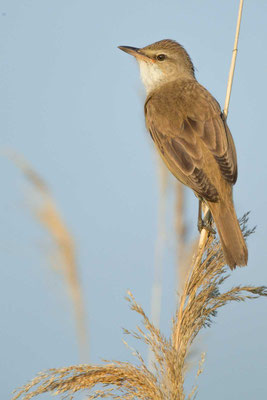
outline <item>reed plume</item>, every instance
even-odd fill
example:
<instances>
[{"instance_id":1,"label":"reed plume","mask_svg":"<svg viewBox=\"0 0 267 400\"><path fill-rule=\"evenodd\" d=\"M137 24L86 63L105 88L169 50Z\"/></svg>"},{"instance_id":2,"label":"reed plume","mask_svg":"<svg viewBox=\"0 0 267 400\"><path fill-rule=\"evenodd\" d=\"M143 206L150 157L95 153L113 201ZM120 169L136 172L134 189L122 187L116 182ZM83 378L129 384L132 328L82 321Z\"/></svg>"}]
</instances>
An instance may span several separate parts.
<instances>
[{"instance_id":1,"label":"reed plume","mask_svg":"<svg viewBox=\"0 0 267 400\"><path fill-rule=\"evenodd\" d=\"M57 260L53 264L57 270L61 272L66 282L67 288L74 307L74 312L76 321L78 341L80 352L80 356L82 360L88 359L89 355L88 334L86 326L85 309L83 300L82 291L78 275L78 266L75 246L73 238L61 216L52 194L48 186L43 179L23 157L12 151L9 151L5 153L18 167L22 172L26 178L31 184L34 190L34 194L38 195L39 199L38 204L31 203L30 207L36 218L47 231L51 237L54 248L53 259Z\"/></svg>"},{"instance_id":2,"label":"reed plume","mask_svg":"<svg viewBox=\"0 0 267 400\"><path fill-rule=\"evenodd\" d=\"M196 390L196 385L187 396L184 390L184 384L186 373L186 358L195 339L200 330L210 326L219 309L232 301L243 301L247 299L253 299L263 296L267 296L267 288L263 286L256 287L248 285L244 286L236 286L224 292L221 292L221 285L227 280L228 276L220 243L214 236L209 236L201 256L197 254L193 261L187 277L177 310L174 318L170 337L165 337L161 332L149 319L142 308L135 300L132 294L128 292L128 299L131 309L141 315L143 327L137 326L135 331L124 330L124 333L142 341L152 349L154 356L154 373L150 372L142 357L138 352L133 353L137 356L137 365L118 361L106 362L102 365L81 365L49 370L40 374L25 386L17 390L13 400L21 398L27 400L46 392L62 395L70 400L76 392L85 390L88 399L92 399L109 397L114 399L173 400L191 400ZM244 236L246 237L255 231L247 228L248 215L246 214L240 222ZM202 371L203 356L198 373L199 375ZM103 387L98 389L99 383Z\"/></svg>"}]
</instances>

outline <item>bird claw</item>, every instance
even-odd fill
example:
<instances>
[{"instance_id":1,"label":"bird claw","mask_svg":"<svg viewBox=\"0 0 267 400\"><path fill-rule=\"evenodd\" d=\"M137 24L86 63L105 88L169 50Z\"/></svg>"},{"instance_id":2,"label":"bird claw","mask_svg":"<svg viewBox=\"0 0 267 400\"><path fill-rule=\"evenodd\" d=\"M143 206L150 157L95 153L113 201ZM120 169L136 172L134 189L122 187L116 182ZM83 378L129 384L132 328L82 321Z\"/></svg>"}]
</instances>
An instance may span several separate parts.
<instances>
[{"instance_id":1,"label":"bird claw","mask_svg":"<svg viewBox=\"0 0 267 400\"><path fill-rule=\"evenodd\" d=\"M199 233L201 233L202 229L204 229L208 231L210 233L214 235L216 234L216 232L212 227L210 222L208 221L204 222L201 218L198 222L197 226L198 228Z\"/></svg>"}]
</instances>

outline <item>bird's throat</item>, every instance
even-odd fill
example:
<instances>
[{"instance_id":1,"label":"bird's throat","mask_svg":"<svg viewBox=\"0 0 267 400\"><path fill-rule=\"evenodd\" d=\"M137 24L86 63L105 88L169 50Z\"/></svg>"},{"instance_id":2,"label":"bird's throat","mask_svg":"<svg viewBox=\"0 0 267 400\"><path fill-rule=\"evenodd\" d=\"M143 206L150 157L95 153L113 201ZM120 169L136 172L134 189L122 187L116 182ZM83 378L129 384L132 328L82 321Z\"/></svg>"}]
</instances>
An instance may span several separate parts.
<instances>
[{"instance_id":1,"label":"bird's throat","mask_svg":"<svg viewBox=\"0 0 267 400\"><path fill-rule=\"evenodd\" d=\"M147 92L148 93L152 91L166 82L166 77L162 70L160 68L156 63L152 63L141 60L138 60L140 69L140 72L141 78L143 82Z\"/></svg>"}]
</instances>

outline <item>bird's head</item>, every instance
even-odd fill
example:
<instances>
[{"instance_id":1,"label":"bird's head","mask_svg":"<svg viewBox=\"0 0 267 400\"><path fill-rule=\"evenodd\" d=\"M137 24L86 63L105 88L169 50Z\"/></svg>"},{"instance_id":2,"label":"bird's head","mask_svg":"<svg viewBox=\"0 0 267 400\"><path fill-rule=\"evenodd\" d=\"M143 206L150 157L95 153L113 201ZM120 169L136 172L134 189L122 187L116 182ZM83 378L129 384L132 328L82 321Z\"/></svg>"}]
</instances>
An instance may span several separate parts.
<instances>
[{"instance_id":1,"label":"bird's head","mask_svg":"<svg viewBox=\"0 0 267 400\"><path fill-rule=\"evenodd\" d=\"M179 78L180 77L187 77L194 78L194 66L188 54L182 46L175 41L167 39L154 43L143 48L138 48L127 46L119 46L119 49L135 57L139 64L141 76L143 82L146 88L147 92L150 92L163 84L170 82Z\"/></svg>"}]
</instances>

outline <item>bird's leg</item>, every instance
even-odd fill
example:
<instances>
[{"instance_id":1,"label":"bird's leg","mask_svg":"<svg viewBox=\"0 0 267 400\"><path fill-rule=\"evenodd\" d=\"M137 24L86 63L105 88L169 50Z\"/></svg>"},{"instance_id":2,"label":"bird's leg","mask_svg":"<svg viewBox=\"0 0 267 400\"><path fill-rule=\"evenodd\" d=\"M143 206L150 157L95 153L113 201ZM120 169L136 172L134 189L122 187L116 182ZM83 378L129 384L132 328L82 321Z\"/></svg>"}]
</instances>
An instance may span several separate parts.
<instances>
[{"instance_id":1,"label":"bird's leg","mask_svg":"<svg viewBox=\"0 0 267 400\"><path fill-rule=\"evenodd\" d=\"M206 230L214 235L216 234L216 232L212 227L212 221L213 221L211 212L210 211L209 209L204 218L203 224L203 228L206 229Z\"/></svg>"},{"instance_id":2,"label":"bird's leg","mask_svg":"<svg viewBox=\"0 0 267 400\"><path fill-rule=\"evenodd\" d=\"M209 209L204 218L204 221L202 218L202 200L199 200L198 220L197 226L200 233L202 229L206 229L209 233L215 234L216 232L212 227L212 216L210 211Z\"/></svg>"},{"instance_id":3,"label":"bird's leg","mask_svg":"<svg viewBox=\"0 0 267 400\"><path fill-rule=\"evenodd\" d=\"M197 225L199 233L201 233L202 227L203 227L202 212L202 200L199 199L199 203L198 216L198 221Z\"/></svg>"}]
</instances>

